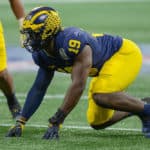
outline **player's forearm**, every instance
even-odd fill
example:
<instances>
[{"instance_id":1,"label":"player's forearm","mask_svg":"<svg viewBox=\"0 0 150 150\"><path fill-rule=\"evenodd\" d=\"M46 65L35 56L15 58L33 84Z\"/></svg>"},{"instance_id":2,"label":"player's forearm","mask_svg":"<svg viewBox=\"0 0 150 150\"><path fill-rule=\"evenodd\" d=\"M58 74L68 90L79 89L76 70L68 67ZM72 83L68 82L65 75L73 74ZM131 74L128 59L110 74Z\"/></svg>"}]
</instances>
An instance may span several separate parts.
<instances>
[{"instance_id":1,"label":"player's forearm","mask_svg":"<svg viewBox=\"0 0 150 150\"><path fill-rule=\"evenodd\" d=\"M63 104L61 106L53 116L53 118L52 116L49 120L49 123L53 125L58 125L58 127L61 123L62 124L66 117L76 105L80 98L84 90L84 88L82 88L86 86L80 86L82 85L80 84L72 84L68 90L68 91L64 100Z\"/></svg>"},{"instance_id":2,"label":"player's forearm","mask_svg":"<svg viewBox=\"0 0 150 150\"><path fill-rule=\"evenodd\" d=\"M24 18L25 14L24 8L22 2L19 0L9 0L11 8L15 16L18 20L22 18Z\"/></svg>"},{"instance_id":3,"label":"player's forearm","mask_svg":"<svg viewBox=\"0 0 150 150\"><path fill-rule=\"evenodd\" d=\"M85 83L82 81L71 85L67 92L66 96L65 96L63 104L61 105L60 109L66 113L67 114L75 107L79 100L83 92L85 87Z\"/></svg>"}]
</instances>

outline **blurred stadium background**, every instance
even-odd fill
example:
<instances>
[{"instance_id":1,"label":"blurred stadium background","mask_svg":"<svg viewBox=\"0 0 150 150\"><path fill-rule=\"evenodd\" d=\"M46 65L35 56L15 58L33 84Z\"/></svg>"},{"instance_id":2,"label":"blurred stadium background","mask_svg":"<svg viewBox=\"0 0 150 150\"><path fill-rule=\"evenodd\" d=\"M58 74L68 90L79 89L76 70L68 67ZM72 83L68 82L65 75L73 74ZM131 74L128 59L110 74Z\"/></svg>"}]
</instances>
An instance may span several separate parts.
<instances>
[{"instance_id":1,"label":"blurred stadium background","mask_svg":"<svg viewBox=\"0 0 150 150\"><path fill-rule=\"evenodd\" d=\"M141 126L137 118L130 118L114 126L106 131L96 131L90 130L86 120L87 96L87 87L84 94L84 95L76 108L69 116L65 122L65 128L62 130L60 143L54 142L41 141L41 138L47 126L47 120L55 111L58 105L60 104L66 89L69 83L69 77L61 74L57 74L52 85L48 90L45 100L38 111L35 114L29 122L25 131L23 138L19 139L12 139L6 140L4 136L8 129L8 126L14 124L8 111L5 99L0 92L0 149L10 149L14 150L27 149L43 150L48 149L61 149L68 150L73 149L89 150L93 149L96 150L100 149L105 150L111 149L112 150L149 150L149 140L145 140L141 133ZM140 98L149 95L150 83L149 75L150 71L150 4L150 0L21 0L24 4L26 12L37 6L44 6L44 5L53 7L60 12L59 13L62 18L62 22L64 26L76 26L93 33L108 33L121 36L134 40L140 47L143 54L143 66L140 74L135 83L126 90L131 94ZM5 35L8 58L8 66L14 78L17 95L22 105L23 105L26 95L26 94L33 82L37 68L33 63L31 56L25 49L20 48L18 23L12 13L7 0L0 0L0 20L2 21ZM61 81L61 87L59 86Z\"/></svg>"},{"instance_id":2,"label":"blurred stadium background","mask_svg":"<svg viewBox=\"0 0 150 150\"><path fill-rule=\"evenodd\" d=\"M150 62L150 32L149 28L150 24L149 17L149 9L148 0L80 0L82 1L76 0L50 0L52 1L44 0L40 1L36 0L23 0L25 7L27 13L31 8L36 7L42 5L46 5L54 7L59 11L62 17L63 25L66 26L77 26L85 29L90 32L105 33L105 32L120 35L126 38L129 38L137 42L141 48L143 53L143 59L144 57L142 72L149 72L150 68L149 66ZM18 25L10 9L8 9L8 1L2 0L0 2L1 6L2 5L0 17L3 23L6 41L8 53L8 61L10 70L18 70L19 68L22 70L34 70L37 68L32 64L32 60L30 54L24 49L20 48L19 41L19 36Z\"/></svg>"}]
</instances>

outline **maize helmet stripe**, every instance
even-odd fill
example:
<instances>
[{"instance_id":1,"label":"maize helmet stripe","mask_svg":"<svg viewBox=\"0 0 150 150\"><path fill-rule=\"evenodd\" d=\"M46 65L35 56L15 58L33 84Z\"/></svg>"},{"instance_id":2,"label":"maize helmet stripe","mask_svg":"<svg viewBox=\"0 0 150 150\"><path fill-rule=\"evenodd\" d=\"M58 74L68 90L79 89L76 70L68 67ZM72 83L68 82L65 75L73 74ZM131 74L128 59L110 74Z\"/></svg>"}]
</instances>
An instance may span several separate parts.
<instances>
[{"instance_id":1,"label":"maize helmet stripe","mask_svg":"<svg viewBox=\"0 0 150 150\"><path fill-rule=\"evenodd\" d=\"M61 22L57 12L53 9L51 8L45 7L39 8L41 7L36 7L34 11L34 8L32 13L32 10L26 17L23 23L23 27L24 29L28 29L29 28L35 32L39 32L39 30L42 26L46 25L47 28L51 28L53 33L55 34L55 32L61 27L59 26L58 26ZM45 10L44 8L45 8L47 9ZM42 21L45 20L45 22ZM46 35L43 36L46 37ZM47 32L46 30L45 32Z\"/></svg>"},{"instance_id":2,"label":"maize helmet stripe","mask_svg":"<svg viewBox=\"0 0 150 150\"><path fill-rule=\"evenodd\" d=\"M23 28L25 29L29 28L35 32L39 32L37 30L43 26L44 26L44 22L40 21L43 20L45 20L47 18L48 14L46 11L40 11L42 12L38 12L37 14L30 16L30 19L25 20L23 23ZM39 19L40 18L42 19Z\"/></svg>"}]
</instances>

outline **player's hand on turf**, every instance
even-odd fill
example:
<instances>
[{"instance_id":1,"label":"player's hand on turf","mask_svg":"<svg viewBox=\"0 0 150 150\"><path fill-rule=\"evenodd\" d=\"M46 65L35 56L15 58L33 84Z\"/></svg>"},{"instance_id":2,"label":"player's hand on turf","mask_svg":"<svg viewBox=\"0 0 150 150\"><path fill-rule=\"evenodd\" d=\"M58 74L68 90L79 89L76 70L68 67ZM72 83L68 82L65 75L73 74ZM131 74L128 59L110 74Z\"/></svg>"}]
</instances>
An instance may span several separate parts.
<instances>
[{"instance_id":1,"label":"player's hand on turf","mask_svg":"<svg viewBox=\"0 0 150 150\"><path fill-rule=\"evenodd\" d=\"M21 137L24 126L25 125L19 122L15 122L17 123L15 125L11 127L6 135L6 137Z\"/></svg>"},{"instance_id":2,"label":"player's hand on turf","mask_svg":"<svg viewBox=\"0 0 150 150\"><path fill-rule=\"evenodd\" d=\"M49 120L50 125L49 126L43 137L43 139L51 139L49 140L55 139L59 139L59 129L64 120L66 116L66 114L60 109L58 109L56 113L55 112L54 116L52 116Z\"/></svg>"},{"instance_id":3,"label":"player's hand on turf","mask_svg":"<svg viewBox=\"0 0 150 150\"><path fill-rule=\"evenodd\" d=\"M59 126L57 125L52 125L49 127L48 128L43 137L43 139L51 139L49 140L55 139L59 139Z\"/></svg>"}]
</instances>

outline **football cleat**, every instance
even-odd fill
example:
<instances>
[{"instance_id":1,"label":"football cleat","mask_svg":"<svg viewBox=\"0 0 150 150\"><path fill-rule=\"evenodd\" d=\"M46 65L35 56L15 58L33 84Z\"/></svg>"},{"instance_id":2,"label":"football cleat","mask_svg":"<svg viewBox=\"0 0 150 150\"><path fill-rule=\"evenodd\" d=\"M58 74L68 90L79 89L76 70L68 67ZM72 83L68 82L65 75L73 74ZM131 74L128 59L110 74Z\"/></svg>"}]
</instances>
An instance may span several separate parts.
<instances>
[{"instance_id":1,"label":"football cleat","mask_svg":"<svg viewBox=\"0 0 150 150\"><path fill-rule=\"evenodd\" d=\"M140 117L140 118L142 122L142 131L145 135L145 133L150 133L150 117Z\"/></svg>"},{"instance_id":2,"label":"football cleat","mask_svg":"<svg viewBox=\"0 0 150 150\"><path fill-rule=\"evenodd\" d=\"M146 138L150 138L150 116L146 117L140 117L140 118L142 122L142 132Z\"/></svg>"},{"instance_id":3,"label":"football cleat","mask_svg":"<svg viewBox=\"0 0 150 150\"><path fill-rule=\"evenodd\" d=\"M150 103L150 97L146 97L144 98L140 99L147 104Z\"/></svg>"},{"instance_id":4,"label":"football cleat","mask_svg":"<svg viewBox=\"0 0 150 150\"><path fill-rule=\"evenodd\" d=\"M140 120L141 118L142 126L142 133L146 136L144 137L150 138L150 116L139 116ZM142 98L142 102L143 101L147 104L149 104L150 102L150 97L144 97L146 98Z\"/></svg>"},{"instance_id":5,"label":"football cleat","mask_svg":"<svg viewBox=\"0 0 150 150\"><path fill-rule=\"evenodd\" d=\"M23 129L24 129L24 124L20 123L21 122L16 122L16 125L15 125L11 127L6 135L6 137L21 137Z\"/></svg>"}]
</instances>

